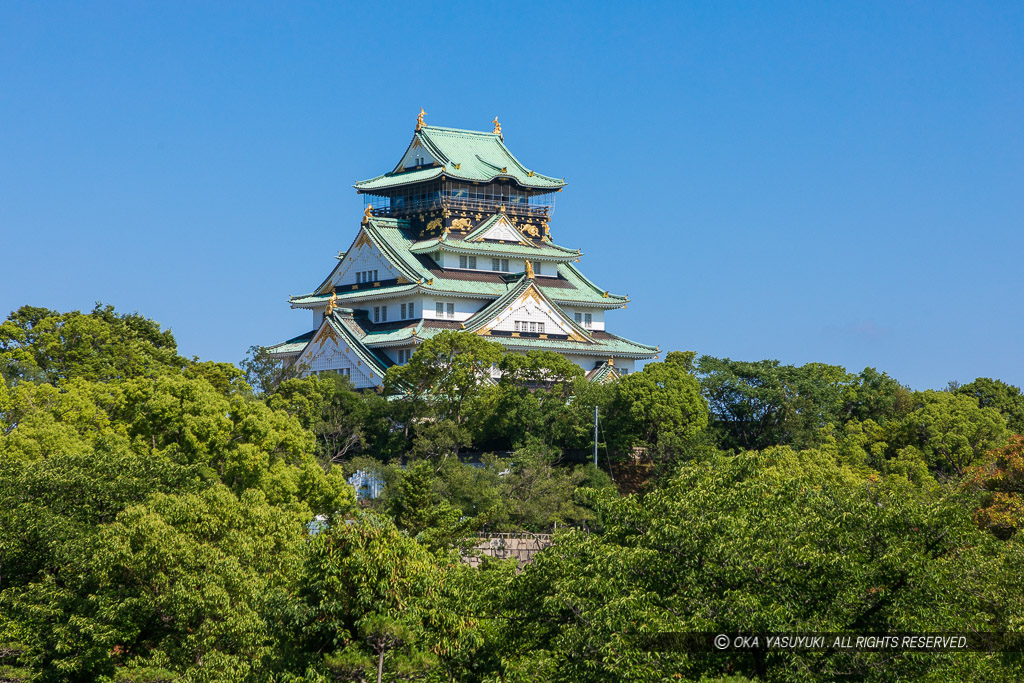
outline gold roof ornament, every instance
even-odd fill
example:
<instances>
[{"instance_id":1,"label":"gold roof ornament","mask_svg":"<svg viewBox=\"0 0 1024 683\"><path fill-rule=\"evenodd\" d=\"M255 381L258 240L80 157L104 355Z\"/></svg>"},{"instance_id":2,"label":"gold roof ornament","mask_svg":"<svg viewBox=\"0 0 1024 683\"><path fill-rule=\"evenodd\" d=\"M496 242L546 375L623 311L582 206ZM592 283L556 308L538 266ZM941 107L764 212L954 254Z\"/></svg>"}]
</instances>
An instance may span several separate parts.
<instances>
[{"instance_id":1,"label":"gold roof ornament","mask_svg":"<svg viewBox=\"0 0 1024 683\"><path fill-rule=\"evenodd\" d=\"M367 204L364 210L364 216L362 222L364 224L368 223L372 215L372 205Z\"/></svg>"},{"instance_id":2,"label":"gold roof ornament","mask_svg":"<svg viewBox=\"0 0 1024 683\"><path fill-rule=\"evenodd\" d=\"M614 367L614 358L612 357L610 357L607 362L608 365Z\"/></svg>"},{"instance_id":3,"label":"gold roof ornament","mask_svg":"<svg viewBox=\"0 0 1024 683\"><path fill-rule=\"evenodd\" d=\"M337 306L337 294L333 292L327 303L327 306L325 310L325 315L328 316L332 315L334 311Z\"/></svg>"},{"instance_id":4,"label":"gold roof ornament","mask_svg":"<svg viewBox=\"0 0 1024 683\"><path fill-rule=\"evenodd\" d=\"M525 263L526 273L526 277L529 279L535 279L535 272L531 261L526 259Z\"/></svg>"},{"instance_id":5,"label":"gold roof ornament","mask_svg":"<svg viewBox=\"0 0 1024 683\"><path fill-rule=\"evenodd\" d=\"M425 126L424 117L427 114L421 106L420 112L417 117L417 122L415 130L418 131L422 129Z\"/></svg>"},{"instance_id":6,"label":"gold roof ornament","mask_svg":"<svg viewBox=\"0 0 1024 683\"><path fill-rule=\"evenodd\" d=\"M501 126L496 115L492 122L494 125L493 133L501 136L502 134Z\"/></svg>"}]
</instances>

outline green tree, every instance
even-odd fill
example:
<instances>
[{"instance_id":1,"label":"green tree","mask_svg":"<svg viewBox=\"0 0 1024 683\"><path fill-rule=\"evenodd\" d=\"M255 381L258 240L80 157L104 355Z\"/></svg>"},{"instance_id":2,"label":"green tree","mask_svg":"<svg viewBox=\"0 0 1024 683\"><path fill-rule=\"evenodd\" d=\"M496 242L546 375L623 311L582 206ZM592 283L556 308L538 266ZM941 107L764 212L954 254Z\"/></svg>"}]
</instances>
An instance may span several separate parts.
<instances>
[{"instance_id":1,"label":"green tree","mask_svg":"<svg viewBox=\"0 0 1024 683\"><path fill-rule=\"evenodd\" d=\"M554 526L577 525L583 524L593 519L593 514L584 501L584 497L580 489L584 487L611 487L610 480L602 473L593 471L593 465L573 468L558 465L559 452L538 442L533 442L513 452L511 466L501 480L501 492L512 530L523 529L535 532L550 532Z\"/></svg>"},{"instance_id":2,"label":"green tree","mask_svg":"<svg viewBox=\"0 0 1024 683\"><path fill-rule=\"evenodd\" d=\"M571 442L577 417L572 401L579 382L583 380L583 373L579 366L559 354L548 351L531 351L524 354L505 354L498 365L501 375L497 387L491 392L486 405L479 408L484 422L484 431L488 437L504 445L519 447L532 439L552 445L565 445Z\"/></svg>"},{"instance_id":3,"label":"green tree","mask_svg":"<svg viewBox=\"0 0 1024 683\"><path fill-rule=\"evenodd\" d=\"M239 364L247 383L251 386L261 395L270 393L284 381L300 377L307 368L300 364L283 362L282 360L271 355L267 347L254 345L249 347L246 356Z\"/></svg>"},{"instance_id":4,"label":"green tree","mask_svg":"<svg viewBox=\"0 0 1024 683\"><path fill-rule=\"evenodd\" d=\"M838 421L842 412L869 412L874 408L868 387L858 387L857 378L838 366L810 363L799 367L783 365L773 360L746 362L702 356L696 365L702 391L709 404L720 447L726 449L760 449L775 445L813 446L819 442L821 429Z\"/></svg>"},{"instance_id":5,"label":"green tree","mask_svg":"<svg viewBox=\"0 0 1024 683\"><path fill-rule=\"evenodd\" d=\"M161 330L159 324L138 314L117 314L112 307L97 303L90 313L73 312L63 313L27 305L11 313L0 327L0 374L12 381L40 381L58 384L73 378L96 381L116 380L180 370L187 362L177 354L175 339L169 330Z\"/></svg>"},{"instance_id":6,"label":"green tree","mask_svg":"<svg viewBox=\"0 0 1024 683\"><path fill-rule=\"evenodd\" d=\"M900 422L894 441L916 448L924 457L930 468L945 475L960 477L968 467L980 460L986 452L1005 443L1008 433L1005 422L995 408L981 408L973 397L945 392L927 391L915 394L916 409Z\"/></svg>"},{"instance_id":7,"label":"green tree","mask_svg":"<svg viewBox=\"0 0 1024 683\"><path fill-rule=\"evenodd\" d=\"M684 465L666 485L640 499L597 496L601 533L566 532L518 576L494 581L490 598L502 616L491 624L496 651L489 661L501 680L598 681L627 680L713 680L728 673L758 680L910 680L923 677L950 680L1010 680L1023 674L1019 660L1003 660L999 654L976 654L946 658L934 654L861 652L712 653L674 647L656 634L677 633L798 631L802 632L997 631L1019 625L1024 601L1014 585L1021 546L1005 547L974 526L968 509L958 497L936 498L896 478L864 479L836 463L830 453L777 448L731 456L718 455Z\"/></svg>"},{"instance_id":8,"label":"green tree","mask_svg":"<svg viewBox=\"0 0 1024 683\"><path fill-rule=\"evenodd\" d=\"M460 610L459 576L469 570L431 553L397 529L388 519L362 512L351 522L333 524L313 538L306 550L304 564L296 585L297 604L292 617L293 630L282 663L294 670L305 661L311 669L345 680L401 680L422 677L431 671L444 672L445 660L474 639L473 622Z\"/></svg>"},{"instance_id":9,"label":"green tree","mask_svg":"<svg viewBox=\"0 0 1024 683\"><path fill-rule=\"evenodd\" d=\"M412 414L422 414L422 408L429 406L437 416L462 424L467 406L480 395L505 351L501 345L473 333L444 331L421 344L408 363L390 368L385 379L387 393L406 397L411 404L418 407Z\"/></svg>"},{"instance_id":10,"label":"green tree","mask_svg":"<svg viewBox=\"0 0 1024 683\"><path fill-rule=\"evenodd\" d=\"M649 363L639 372L628 375L614 385L614 396L610 409L609 430L613 444L622 452L637 447L643 448L663 462L677 457L684 445L701 434L708 424L708 407L701 394L697 380L687 369L688 356L670 354L665 362Z\"/></svg>"},{"instance_id":11,"label":"green tree","mask_svg":"<svg viewBox=\"0 0 1024 683\"><path fill-rule=\"evenodd\" d=\"M173 495L155 494L145 504L124 508L109 525L64 540L54 554L55 561L21 590L4 589L0 601L9 631L33 634L22 657L43 681L95 680L103 676L144 677L164 672L165 680L184 675L209 680L241 680L260 671L259 660L273 652L263 612L266 593L280 589L294 568L302 536L299 521L292 513L268 505L261 492L249 490L239 499L219 484L196 494Z\"/></svg>"},{"instance_id":12,"label":"green tree","mask_svg":"<svg viewBox=\"0 0 1024 683\"><path fill-rule=\"evenodd\" d=\"M877 423L883 423L891 419L898 419L906 415L912 408L912 396L910 390L883 372L868 366L842 392L843 404L838 417L841 422L872 420Z\"/></svg>"},{"instance_id":13,"label":"green tree","mask_svg":"<svg viewBox=\"0 0 1024 683\"><path fill-rule=\"evenodd\" d=\"M1024 434L1024 395L1018 387L1007 384L1001 381L988 378L977 378L971 383L959 386L954 393L973 397L978 401L979 407L995 409L1004 417L1010 430L1015 434Z\"/></svg>"}]
</instances>

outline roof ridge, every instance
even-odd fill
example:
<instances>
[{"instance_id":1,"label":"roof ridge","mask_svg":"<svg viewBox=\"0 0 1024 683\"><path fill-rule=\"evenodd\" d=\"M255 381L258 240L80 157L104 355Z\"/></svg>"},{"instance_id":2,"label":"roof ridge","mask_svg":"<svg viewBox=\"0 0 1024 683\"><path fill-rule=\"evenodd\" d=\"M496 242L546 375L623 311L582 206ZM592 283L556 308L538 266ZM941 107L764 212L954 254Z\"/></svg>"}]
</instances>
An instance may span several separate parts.
<instances>
[{"instance_id":1,"label":"roof ridge","mask_svg":"<svg viewBox=\"0 0 1024 683\"><path fill-rule=\"evenodd\" d=\"M445 126L439 126L428 124L424 124L420 130L430 129L444 132L465 134L486 136L500 139L501 135L493 132L454 128Z\"/></svg>"}]
</instances>

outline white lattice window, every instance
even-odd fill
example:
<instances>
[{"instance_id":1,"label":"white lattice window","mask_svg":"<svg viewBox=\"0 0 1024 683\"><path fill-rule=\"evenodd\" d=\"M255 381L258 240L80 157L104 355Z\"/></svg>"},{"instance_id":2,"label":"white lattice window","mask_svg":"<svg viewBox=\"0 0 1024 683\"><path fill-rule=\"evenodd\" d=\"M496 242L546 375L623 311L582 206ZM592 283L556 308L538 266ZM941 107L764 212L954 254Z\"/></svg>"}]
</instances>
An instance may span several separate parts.
<instances>
[{"instance_id":1,"label":"white lattice window","mask_svg":"<svg viewBox=\"0 0 1024 683\"><path fill-rule=\"evenodd\" d=\"M447 318L455 318L455 303L447 303L446 307L447 313Z\"/></svg>"},{"instance_id":2,"label":"white lattice window","mask_svg":"<svg viewBox=\"0 0 1024 683\"><path fill-rule=\"evenodd\" d=\"M373 320L375 324L381 322L381 314L380 307L373 307Z\"/></svg>"},{"instance_id":3,"label":"white lattice window","mask_svg":"<svg viewBox=\"0 0 1024 683\"><path fill-rule=\"evenodd\" d=\"M444 302L436 302L435 307L435 313L437 318L443 317L444 311Z\"/></svg>"}]
</instances>

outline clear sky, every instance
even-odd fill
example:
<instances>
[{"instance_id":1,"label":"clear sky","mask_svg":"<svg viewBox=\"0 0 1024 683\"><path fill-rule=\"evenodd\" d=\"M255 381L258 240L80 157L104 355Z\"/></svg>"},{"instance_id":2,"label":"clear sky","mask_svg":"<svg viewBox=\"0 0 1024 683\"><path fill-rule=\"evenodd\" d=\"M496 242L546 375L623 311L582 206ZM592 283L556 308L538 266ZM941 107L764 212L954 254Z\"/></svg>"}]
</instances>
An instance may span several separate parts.
<instances>
[{"instance_id":1,"label":"clear sky","mask_svg":"<svg viewBox=\"0 0 1024 683\"><path fill-rule=\"evenodd\" d=\"M277 342L309 329L309 313L289 309L286 296L312 291L356 234L363 204L350 184L391 169L408 143L421 105L430 124L486 130L497 113L509 148L531 169L568 179L550 226L556 242L584 250L582 268L600 286L632 297L628 310L610 313L610 329L643 342L737 359L835 363L857 371L870 364L919 390L988 375L1024 385L1024 236L1024 3L769 2L617 3L142 2L0 2L0 312L30 304L63 310L88 309L98 300L151 317L174 330L183 354L237 363L251 344Z\"/></svg>"}]
</instances>

